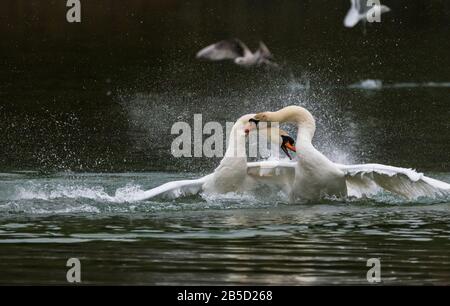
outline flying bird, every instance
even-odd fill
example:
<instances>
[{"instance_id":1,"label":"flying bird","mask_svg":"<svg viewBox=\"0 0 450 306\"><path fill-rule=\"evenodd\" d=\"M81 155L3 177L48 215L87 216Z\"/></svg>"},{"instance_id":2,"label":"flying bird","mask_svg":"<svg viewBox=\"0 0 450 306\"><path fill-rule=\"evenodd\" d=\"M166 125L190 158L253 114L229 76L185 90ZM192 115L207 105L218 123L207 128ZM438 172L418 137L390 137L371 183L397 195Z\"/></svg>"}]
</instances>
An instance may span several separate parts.
<instances>
[{"instance_id":1,"label":"flying bird","mask_svg":"<svg viewBox=\"0 0 450 306\"><path fill-rule=\"evenodd\" d=\"M350 28L355 26L359 21L366 22L368 16L376 16L376 14L382 14L390 11L389 7L380 4L368 5L368 0L351 0L351 6L344 20L344 26Z\"/></svg>"},{"instance_id":2,"label":"flying bird","mask_svg":"<svg viewBox=\"0 0 450 306\"><path fill-rule=\"evenodd\" d=\"M196 54L196 58L199 59L213 61L231 60L236 64L240 66L247 67L260 66L265 65L273 67L278 67L278 64L272 61L273 56L265 44L261 40L259 43L259 47L253 54L251 51L243 42L235 38L236 39L223 40L208 46L202 49Z\"/></svg>"}]
</instances>

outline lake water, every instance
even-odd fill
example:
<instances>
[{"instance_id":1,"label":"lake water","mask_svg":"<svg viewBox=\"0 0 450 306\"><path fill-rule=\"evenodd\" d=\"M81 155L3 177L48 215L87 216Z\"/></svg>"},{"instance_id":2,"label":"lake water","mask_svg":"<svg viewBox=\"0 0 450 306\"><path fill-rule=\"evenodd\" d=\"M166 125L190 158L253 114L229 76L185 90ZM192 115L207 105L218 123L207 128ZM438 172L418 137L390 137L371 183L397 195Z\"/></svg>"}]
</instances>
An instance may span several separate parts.
<instances>
[{"instance_id":1,"label":"lake water","mask_svg":"<svg viewBox=\"0 0 450 306\"><path fill-rule=\"evenodd\" d=\"M233 122L241 115L295 104L307 107L318 120L314 145L332 160L341 163L379 163L417 169L427 175L450 183L450 56L450 1L383 1L393 9L379 23L347 29L341 25L350 1L338 1L332 8L329 1L188 1L176 0L84 1L82 24L67 24L65 1L2 0L0 11L7 12L0 21L0 262L0 284L66 284L67 258L74 257L81 259L83 284L366 284L367 259L380 258L383 284L450 284L450 198L425 198L410 202L385 193L369 199L290 205L276 195L264 198L236 195L128 202L132 195L172 180L194 178L212 172L221 158L174 158L170 152L172 124L179 121L192 123L194 114L202 114L204 121ZM241 68L228 63L206 63L195 60L195 53L204 46L227 37L239 37L253 49L263 39L283 68L279 71ZM285 128L295 137L295 128L285 124Z\"/></svg>"}]
</instances>

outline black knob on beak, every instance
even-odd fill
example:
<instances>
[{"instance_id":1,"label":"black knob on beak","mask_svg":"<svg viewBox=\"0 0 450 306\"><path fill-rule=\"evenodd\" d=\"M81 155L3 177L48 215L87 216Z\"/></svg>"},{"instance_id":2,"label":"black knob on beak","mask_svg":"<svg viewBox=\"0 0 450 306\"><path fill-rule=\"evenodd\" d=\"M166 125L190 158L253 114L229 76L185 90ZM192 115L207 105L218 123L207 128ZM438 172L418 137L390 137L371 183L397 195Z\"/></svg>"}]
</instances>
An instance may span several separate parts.
<instances>
[{"instance_id":1,"label":"black knob on beak","mask_svg":"<svg viewBox=\"0 0 450 306\"><path fill-rule=\"evenodd\" d=\"M255 123L255 124L258 128L258 122L259 124L260 120L257 120L252 118L248 120L250 121L248 122L252 122Z\"/></svg>"},{"instance_id":2,"label":"black knob on beak","mask_svg":"<svg viewBox=\"0 0 450 306\"><path fill-rule=\"evenodd\" d=\"M281 136L282 140L281 148L289 158L291 161L292 159L288 151L288 149L294 152L296 152L295 143L294 139L289 136L285 135L283 135Z\"/></svg>"}]
</instances>

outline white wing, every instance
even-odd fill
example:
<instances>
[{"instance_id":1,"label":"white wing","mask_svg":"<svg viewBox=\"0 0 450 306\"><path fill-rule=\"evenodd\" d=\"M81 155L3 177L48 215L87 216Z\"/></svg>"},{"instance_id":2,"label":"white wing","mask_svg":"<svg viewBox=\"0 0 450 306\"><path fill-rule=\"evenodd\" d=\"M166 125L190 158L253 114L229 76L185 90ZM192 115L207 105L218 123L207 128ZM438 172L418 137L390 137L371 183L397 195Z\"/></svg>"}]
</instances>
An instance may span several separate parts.
<instances>
[{"instance_id":1,"label":"white wing","mask_svg":"<svg viewBox=\"0 0 450 306\"><path fill-rule=\"evenodd\" d=\"M375 16L378 14L382 14L388 12L390 12L391 9L388 7L384 5L375 5L369 9L366 13L365 16Z\"/></svg>"},{"instance_id":2,"label":"white wing","mask_svg":"<svg viewBox=\"0 0 450 306\"><path fill-rule=\"evenodd\" d=\"M347 27L354 27L360 20L362 15L360 13L358 9L356 0L351 0L351 6L344 20L344 25Z\"/></svg>"},{"instance_id":3,"label":"white wing","mask_svg":"<svg viewBox=\"0 0 450 306\"><path fill-rule=\"evenodd\" d=\"M196 55L196 59L201 59L215 61L231 59L234 59L238 57L242 57L252 52L248 48L244 43L237 39L232 39L230 40L224 40L208 46L200 50Z\"/></svg>"},{"instance_id":4,"label":"white wing","mask_svg":"<svg viewBox=\"0 0 450 306\"><path fill-rule=\"evenodd\" d=\"M258 162L247 162L247 173L255 177L268 177L272 176L295 175L295 169L297 162L293 161L262 161Z\"/></svg>"},{"instance_id":5,"label":"white wing","mask_svg":"<svg viewBox=\"0 0 450 306\"><path fill-rule=\"evenodd\" d=\"M426 176L411 169L390 166L377 164L343 165L337 164L335 165L345 173L349 196L350 195L359 197L365 194L368 195L373 194L383 189L402 196L408 199L415 199L422 196L432 197L441 196L446 196L450 194L450 184Z\"/></svg>"},{"instance_id":6,"label":"white wing","mask_svg":"<svg viewBox=\"0 0 450 306\"><path fill-rule=\"evenodd\" d=\"M257 182L258 185L270 187L270 188L275 187L279 188L288 194L289 194L292 189L293 184L295 176L295 169L297 162L293 161L261 161L259 162L251 162L247 163L247 173L251 179Z\"/></svg>"},{"instance_id":7,"label":"white wing","mask_svg":"<svg viewBox=\"0 0 450 306\"><path fill-rule=\"evenodd\" d=\"M259 43L259 49L255 52L258 53L264 58L269 59L273 59L273 55L272 54L266 45L261 41Z\"/></svg>"},{"instance_id":8,"label":"white wing","mask_svg":"<svg viewBox=\"0 0 450 306\"><path fill-rule=\"evenodd\" d=\"M145 200L156 197L172 198L177 198L181 196L192 195L198 194L202 190L202 186L210 175L208 175L201 178L193 180L187 180L173 181L143 192L135 196L131 201L140 201Z\"/></svg>"}]
</instances>

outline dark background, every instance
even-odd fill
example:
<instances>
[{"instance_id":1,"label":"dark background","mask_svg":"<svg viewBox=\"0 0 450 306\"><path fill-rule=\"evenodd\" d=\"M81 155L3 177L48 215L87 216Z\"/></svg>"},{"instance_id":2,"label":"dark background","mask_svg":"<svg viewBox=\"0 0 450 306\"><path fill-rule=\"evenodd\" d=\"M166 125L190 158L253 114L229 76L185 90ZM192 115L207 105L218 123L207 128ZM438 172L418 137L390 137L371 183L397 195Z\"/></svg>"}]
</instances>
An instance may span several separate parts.
<instances>
[{"instance_id":1,"label":"dark background","mask_svg":"<svg viewBox=\"0 0 450 306\"><path fill-rule=\"evenodd\" d=\"M82 1L82 23L66 23L66 0L2 0L0 6L0 170L83 171L129 171L162 170L204 171L216 166L218 159L193 158L173 159L170 154L170 127L178 120L191 122L194 113L202 113L205 121L233 121L242 114L294 104L307 106L318 120L316 145L334 160L344 162L377 162L428 170L449 171L449 87L388 88L373 91L348 89L348 85L366 79L381 79L385 85L406 82L450 82L450 0L383 0L393 11L383 15L381 24L367 24L365 33L361 24L351 29L345 28L342 23L351 1L299 0L272 1L260 0L221 1L143 0L120 1L116 0ZM228 37L238 37L254 49L260 39L266 43L284 69L277 72L260 69L243 69L228 63L204 63L195 60L195 52L209 44ZM300 85L310 83L309 90Z\"/></svg>"}]
</instances>

